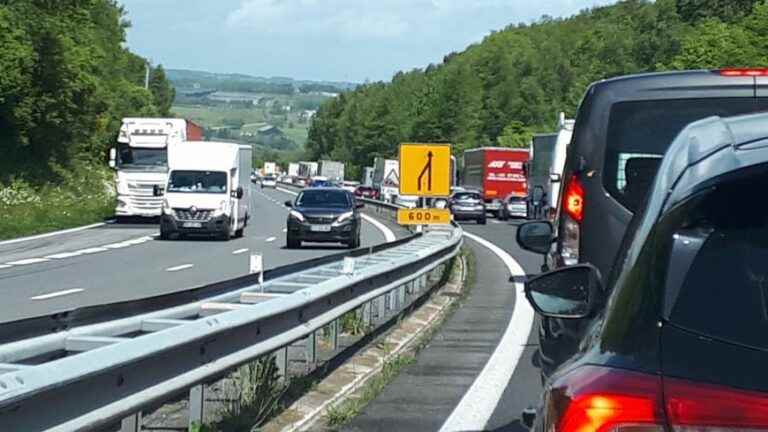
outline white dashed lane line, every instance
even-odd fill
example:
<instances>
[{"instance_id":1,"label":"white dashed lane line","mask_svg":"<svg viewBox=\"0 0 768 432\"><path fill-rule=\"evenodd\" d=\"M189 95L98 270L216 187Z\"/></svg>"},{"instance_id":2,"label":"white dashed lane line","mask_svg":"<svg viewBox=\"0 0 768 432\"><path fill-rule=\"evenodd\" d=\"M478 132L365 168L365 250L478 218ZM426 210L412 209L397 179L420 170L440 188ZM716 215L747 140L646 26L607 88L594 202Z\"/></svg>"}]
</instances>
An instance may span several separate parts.
<instances>
[{"instance_id":1,"label":"white dashed lane line","mask_svg":"<svg viewBox=\"0 0 768 432\"><path fill-rule=\"evenodd\" d=\"M272 242L276 240L276 237L270 237L266 239L266 242Z\"/></svg>"},{"instance_id":2,"label":"white dashed lane line","mask_svg":"<svg viewBox=\"0 0 768 432\"><path fill-rule=\"evenodd\" d=\"M31 259L25 259L6 263L11 266L17 266L33 264L38 263L50 261L48 259L44 258L29 258Z\"/></svg>"},{"instance_id":3,"label":"white dashed lane line","mask_svg":"<svg viewBox=\"0 0 768 432\"><path fill-rule=\"evenodd\" d=\"M49 299L73 294L84 291L84 289L78 288L64 290L36 296L30 298L30 300L45 300Z\"/></svg>"},{"instance_id":4,"label":"white dashed lane line","mask_svg":"<svg viewBox=\"0 0 768 432\"><path fill-rule=\"evenodd\" d=\"M194 267L194 264L182 264L184 265L180 265L172 267L166 269L167 272L175 272L187 269Z\"/></svg>"},{"instance_id":5,"label":"white dashed lane line","mask_svg":"<svg viewBox=\"0 0 768 432\"><path fill-rule=\"evenodd\" d=\"M239 249L232 252L233 255L238 255L249 251L249 249L247 248L242 248L244 249Z\"/></svg>"}]
</instances>

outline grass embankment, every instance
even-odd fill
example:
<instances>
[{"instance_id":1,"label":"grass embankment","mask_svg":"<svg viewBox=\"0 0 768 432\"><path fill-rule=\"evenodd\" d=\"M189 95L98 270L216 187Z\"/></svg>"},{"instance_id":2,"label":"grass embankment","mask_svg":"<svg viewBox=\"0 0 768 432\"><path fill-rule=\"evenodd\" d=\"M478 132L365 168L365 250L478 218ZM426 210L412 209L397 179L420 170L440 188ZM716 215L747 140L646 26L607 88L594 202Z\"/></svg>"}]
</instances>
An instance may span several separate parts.
<instances>
[{"instance_id":1,"label":"grass embankment","mask_svg":"<svg viewBox=\"0 0 768 432\"><path fill-rule=\"evenodd\" d=\"M41 185L33 185L25 181L15 180L7 184L0 184L0 240L15 238L85 225L102 221L114 214L113 172L104 167L83 166L70 171L56 170L60 180L55 183L48 183Z\"/></svg>"}]
</instances>

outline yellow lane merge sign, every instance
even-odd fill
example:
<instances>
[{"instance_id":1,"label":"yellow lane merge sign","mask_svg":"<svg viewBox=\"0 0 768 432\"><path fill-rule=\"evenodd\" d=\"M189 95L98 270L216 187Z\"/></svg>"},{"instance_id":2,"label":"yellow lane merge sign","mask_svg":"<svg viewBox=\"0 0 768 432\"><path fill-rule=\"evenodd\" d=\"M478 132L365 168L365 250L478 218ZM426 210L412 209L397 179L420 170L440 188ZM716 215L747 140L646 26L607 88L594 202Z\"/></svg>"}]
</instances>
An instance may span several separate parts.
<instances>
[{"instance_id":1,"label":"yellow lane merge sign","mask_svg":"<svg viewBox=\"0 0 768 432\"><path fill-rule=\"evenodd\" d=\"M444 197L450 195L451 177L451 149L450 144L430 144L402 143L400 147L399 155L400 177L399 191L400 195L408 195L424 197Z\"/></svg>"},{"instance_id":2,"label":"yellow lane merge sign","mask_svg":"<svg viewBox=\"0 0 768 432\"><path fill-rule=\"evenodd\" d=\"M422 208L417 208L415 209L399 209L397 215L398 224L403 225L419 225L442 224L449 224L451 220L451 215L450 211L446 209Z\"/></svg>"}]
</instances>

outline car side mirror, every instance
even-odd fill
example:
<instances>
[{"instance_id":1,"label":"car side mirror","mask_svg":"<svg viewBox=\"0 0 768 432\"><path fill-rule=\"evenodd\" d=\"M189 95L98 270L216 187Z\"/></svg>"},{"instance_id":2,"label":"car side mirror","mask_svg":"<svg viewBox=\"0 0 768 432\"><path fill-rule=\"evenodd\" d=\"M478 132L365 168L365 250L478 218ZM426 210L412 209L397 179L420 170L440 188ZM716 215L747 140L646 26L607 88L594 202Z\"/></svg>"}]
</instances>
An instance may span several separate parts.
<instances>
[{"instance_id":1,"label":"car side mirror","mask_svg":"<svg viewBox=\"0 0 768 432\"><path fill-rule=\"evenodd\" d=\"M153 196L156 197L160 197L164 195L164 190L161 186L157 185L154 185L153 188Z\"/></svg>"},{"instance_id":2,"label":"car side mirror","mask_svg":"<svg viewBox=\"0 0 768 432\"><path fill-rule=\"evenodd\" d=\"M521 224L518 228L516 235L517 243L525 250L539 254L546 254L550 251L553 238L553 227L551 223L547 221L532 221Z\"/></svg>"},{"instance_id":3,"label":"car side mirror","mask_svg":"<svg viewBox=\"0 0 768 432\"><path fill-rule=\"evenodd\" d=\"M110 148L109 153L109 161L108 163L109 167L114 169L116 166L116 156L117 156L115 148Z\"/></svg>"},{"instance_id":4,"label":"car side mirror","mask_svg":"<svg viewBox=\"0 0 768 432\"><path fill-rule=\"evenodd\" d=\"M284 204L285 206L290 208L294 206L293 205L292 201L288 200L284 202Z\"/></svg>"},{"instance_id":5,"label":"car side mirror","mask_svg":"<svg viewBox=\"0 0 768 432\"><path fill-rule=\"evenodd\" d=\"M242 187L240 186L236 189L235 193L235 197L238 199L242 199L244 195L244 191Z\"/></svg>"},{"instance_id":6,"label":"car side mirror","mask_svg":"<svg viewBox=\"0 0 768 432\"><path fill-rule=\"evenodd\" d=\"M551 173L550 176L550 182L555 183L560 182L561 180L561 175L557 173Z\"/></svg>"},{"instance_id":7,"label":"car side mirror","mask_svg":"<svg viewBox=\"0 0 768 432\"><path fill-rule=\"evenodd\" d=\"M568 319L579 319L588 317L592 314L597 303L597 298L602 294L602 283L600 274L596 267L589 264L580 264L555 270L532 278L525 283L525 293L528 300L537 313L546 317Z\"/></svg>"}]
</instances>

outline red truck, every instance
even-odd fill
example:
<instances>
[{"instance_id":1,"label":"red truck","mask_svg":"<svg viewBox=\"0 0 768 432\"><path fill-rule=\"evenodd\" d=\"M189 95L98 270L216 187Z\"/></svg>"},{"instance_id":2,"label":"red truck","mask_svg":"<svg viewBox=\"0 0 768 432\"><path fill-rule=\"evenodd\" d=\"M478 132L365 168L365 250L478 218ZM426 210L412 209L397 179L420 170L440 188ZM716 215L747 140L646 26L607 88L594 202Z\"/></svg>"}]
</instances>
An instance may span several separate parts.
<instances>
[{"instance_id":1,"label":"red truck","mask_svg":"<svg viewBox=\"0 0 768 432\"><path fill-rule=\"evenodd\" d=\"M504 215L512 215L525 217L525 200L528 194L525 167L529 159L529 150L497 147L484 147L465 151L463 156L464 160L464 187L468 189L474 189L482 192L486 205L486 209L498 218L503 205L510 205L509 210L505 209ZM506 202L509 197L515 198L508 203ZM517 207L523 210L518 211Z\"/></svg>"}]
</instances>

